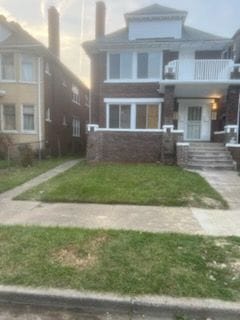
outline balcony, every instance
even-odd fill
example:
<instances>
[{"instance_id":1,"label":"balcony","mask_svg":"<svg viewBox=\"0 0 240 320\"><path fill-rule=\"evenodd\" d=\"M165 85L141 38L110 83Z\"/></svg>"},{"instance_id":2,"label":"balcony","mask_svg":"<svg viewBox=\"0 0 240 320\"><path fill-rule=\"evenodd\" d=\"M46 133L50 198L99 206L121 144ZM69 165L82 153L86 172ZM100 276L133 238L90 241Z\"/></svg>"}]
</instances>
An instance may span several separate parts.
<instances>
[{"instance_id":1,"label":"balcony","mask_svg":"<svg viewBox=\"0 0 240 320\"><path fill-rule=\"evenodd\" d=\"M223 81L235 79L240 81L240 64L235 64L233 60L213 60L191 60L186 59L184 60L175 60L170 62L165 68L165 80L192 81L206 81L210 82Z\"/></svg>"}]
</instances>

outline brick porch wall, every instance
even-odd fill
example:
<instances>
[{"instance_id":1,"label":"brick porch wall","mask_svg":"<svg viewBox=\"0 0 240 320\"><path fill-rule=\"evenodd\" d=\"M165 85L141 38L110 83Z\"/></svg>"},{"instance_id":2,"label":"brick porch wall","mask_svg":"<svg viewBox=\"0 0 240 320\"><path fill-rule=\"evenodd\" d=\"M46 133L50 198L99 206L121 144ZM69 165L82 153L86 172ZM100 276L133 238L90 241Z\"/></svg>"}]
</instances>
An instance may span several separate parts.
<instances>
[{"instance_id":1,"label":"brick porch wall","mask_svg":"<svg viewBox=\"0 0 240 320\"><path fill-rule=\"evenodd\" d=\"M228 149L231 153L233 158L233 160L237 162L237 169L240 170L240 146L238 147L228 147Z\"/></svg>"},{"instance_id":2,"label":"brick porch wall","mask_svg":"<svg viewBox=\"0 0 240 320\"><path fill-rule=\"evenodd\" d=\"M87 160L91 162L106 162L129 163L151 163L160 162L166 164L176 164L176 142L182 139L181 134L172 133L170 132L166 133L160 132L125 132L103 131L97 131L95 132L90 132L88 136L87 156Z\"/></svg>"}]
</instances>

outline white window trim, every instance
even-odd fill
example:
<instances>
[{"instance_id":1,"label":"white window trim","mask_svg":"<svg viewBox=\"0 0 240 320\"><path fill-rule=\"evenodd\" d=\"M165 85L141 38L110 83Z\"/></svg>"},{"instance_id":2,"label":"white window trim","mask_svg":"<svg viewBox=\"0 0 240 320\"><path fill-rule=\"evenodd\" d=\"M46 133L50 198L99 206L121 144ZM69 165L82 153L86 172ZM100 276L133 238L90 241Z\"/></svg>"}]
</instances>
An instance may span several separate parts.
<instances>
[{"instance_id":1,"label":"white window trim","mask_svg":"<svg viewBox=\"0 0 240 320\"><path fill-rule=\"evenodd\" d=\"M72 102L77 105L80 106L81 104L81 99L80 90L78 86L74 85L72 85ZM74 88L77 88L78 89L78 93L77 95L74 91ZM79 101L78 101L73 98L75 94L76 97L77 96Z\"/></svg>"},{"instance_id":2,"label":"white window trim","mask_svg":"<svg viewBox=\"0 0 240 320\"><path fill-rule=\"evenodd\" d=\"M8 103L4 104L1 104L0 107L1 111L0 109L1 119L1 129L0 131L4 133L11 133L15 134L19 132L18 131L16 128L16 130L5 130L4 127L4 115L3 108L4 110L4 105L8 105ZM14 104L15 108L15 121L17 121L17 115L16 104ZM15 124L17 129L17 123L17 122Z\"/></svg>"},{"instance_id":3,"label":"white window trim","mask_svg":"<svg viewBox=\"0 0 240 320\"><path fill-rule=\"evenodd\" d=\"M34 104L26 103L27 104L22 104L21 107L21 132L25 134L37 134L36 125L36 106ZM24 130L24 128L23 123L24 125L23 117L24 113L23 112L24 106L33 106L34 108L34 128L36 129L32 130Z\"/></svg>"},{"instance_id":4,"label":"white window trim","mask_svg":"<svg viewBox=\"0 0 240 320\"><path fill-rule=\"evenodd\" d=\"M163 66L163 51L151 50L132 51L132 52L128 50L122 51L124 50L120 51L109 51L107 54L107 70L106 75L107 73L107 79L103 82L108 83L133 83L131 82L138 83L145 83L158 82L162 80ZM160 74L158 78L144 78L142 79L137 76L138 71L137 68L137 61L138 53L152 53L155 52L160 54ZM127 52L132 53L132 74L131 78L123 79L124 78L114 79L110 79L110 54L119 54L124 53Z\"/></svg>"},{"instance_id":5,"label":"white window trim","mask_svg":"<svg viewBox=\"0 0 240 320\"><path fill-rule=\"evenodd\" d=\"M9 53L13 53L14 59L14 79L9 80L7 79L3 79L2 76L2 53L0 53L0 75L1 83L16 83L17 81L17 74L16 70L17 66L16 56L14 52L9 51Z\"/></svg>"},{"instance_id":6,"label":"white window trim","mask_svg":"<svg viewBox=\"0 0 240 320\"><path fill-rule=\"evenodd\" d=\"M153 98L151 99L145 98L128 99L122 98L124 99L118 98L120 99L112 98L105 98L104 100L106 107L106 129L108 129L114 131L132 131L143 132L141 131L150 132L157 132L161 129L162 109L162 102L165 100L161 98ZM158 128L156 129L136 129L136 106L139 104L158 104L159 107L158 112ZM110 105L130 105L130 128L128 129L118 129L110 128Z\"/></svg>"},{"instance_id":7,"label":"white window trim","mask_svg":"<svg viewBox=\"0 0 240 320\"><path fill-rule=\"evenodd\" d=\"M26 84L37 84L37 76L38 78L37 69L37 60L36 56L29 54L23 54L23 52L20 56L20 72L19 83ZM23 68L22 66L23 58L24 55L31 57L33 60L33 76L35 76L35 79L31 81L24 81L23 78L23 72L22 74ZM34 72L34 60L35 62L35 75Z\"/></svg>"}]
</instances>

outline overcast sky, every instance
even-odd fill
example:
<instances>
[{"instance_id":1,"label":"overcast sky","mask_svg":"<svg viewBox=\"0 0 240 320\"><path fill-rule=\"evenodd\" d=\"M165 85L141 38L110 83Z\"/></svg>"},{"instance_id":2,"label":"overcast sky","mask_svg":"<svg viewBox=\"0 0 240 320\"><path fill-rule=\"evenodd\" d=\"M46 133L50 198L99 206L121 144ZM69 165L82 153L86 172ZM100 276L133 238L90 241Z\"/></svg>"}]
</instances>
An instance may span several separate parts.
<instances>
[{"instance_id":1,"label":"overcast sky","mask_svg":"<svg viewBox=\"0 0 240 320\"><path fill-rule=\"evenodd\" d=\"M47 45L47 8L51 5L56 5L61 14L61 55L62 61L86 83L89 84L89 62L81 48L81 42L89 39L93 39L94 35L95 21L95 0L0 0L0 14L7 16L10 20L14 20L21 24L24 28L40 41ZM107 8L107 32L111 32L124 26L123 13L131 11L155 3L171 7L188 11L188 16L186 24L203 30L209 32L228 37L232 37L236 30L240 28L240 4L239 0L105 0Z\"/></svg>"}]
</instances>

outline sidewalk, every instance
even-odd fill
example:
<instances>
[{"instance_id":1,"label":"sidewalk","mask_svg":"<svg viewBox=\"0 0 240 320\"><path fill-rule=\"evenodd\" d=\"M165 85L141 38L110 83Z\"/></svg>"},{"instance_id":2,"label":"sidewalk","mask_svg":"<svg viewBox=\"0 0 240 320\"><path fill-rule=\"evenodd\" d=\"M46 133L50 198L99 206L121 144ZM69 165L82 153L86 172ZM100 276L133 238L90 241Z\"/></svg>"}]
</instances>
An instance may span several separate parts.
<instances>
[{"instance_id":1,"label":"sidewalk","mask_svg":"<svg viewBox=\"0 0 240 320\"><path fill-rule=\"evenodd\" d=\"M14 201L10 199L25 191L51 178L75 165L78 161L70 161L32 180L21 186L0 195L0 220L2 225L27 225L50 226L75 227L95 229L99 228L108 229L136 230L140 231L157 232L164 232L207 235L218 236L240 236L240 179L236 172L226 171L204 171L198 172L202 175L220 192L224 193L227 188L225 198L229 203L233 210L214 210L190 208L159 207L149 206L113 205L58 203L50 204L46 203L26 201Z\"/></svg>"}]
</instances>

